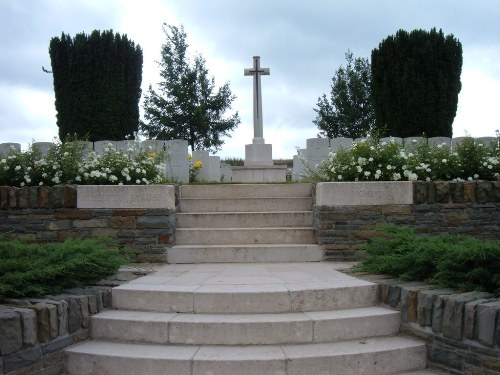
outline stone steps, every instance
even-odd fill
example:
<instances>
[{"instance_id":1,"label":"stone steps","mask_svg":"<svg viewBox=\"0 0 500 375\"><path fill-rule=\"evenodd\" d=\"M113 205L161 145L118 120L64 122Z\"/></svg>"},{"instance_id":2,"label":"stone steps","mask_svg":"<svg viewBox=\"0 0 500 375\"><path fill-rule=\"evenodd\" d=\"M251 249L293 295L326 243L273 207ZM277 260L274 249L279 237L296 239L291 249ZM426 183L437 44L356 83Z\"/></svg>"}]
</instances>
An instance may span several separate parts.
<instances>
[{"instance_id":1,"label":"stone steps","mask_svg":"<svg viewBox=\"0 0 500 375\"><path fill-rule=\"evenodd\" d=\"M198 185L184 185L180 186L179 195L181 199L192 198L208 198L212 199L217 198L229 199L234 198L239 199L243 197L250 198L274 198L302 197L311 198L312 190L311 184L305 183L295 183L293 184L220 184Z\"/></svg>"},{"instance_id":2,"label":"stone steps","mask_svg":"<svg viewBox=\"0 0 500 375\"><path fill-rule=\"evenodd\" d=\"M375 306L379 303L379 288L377 284L352 277L337 271L345 265L322 262L322 250L316 243L313 225L311 184L286 184L242 185L203 185L181 186L176 244L166 252L169 264L154 273L112 289L113 310L94 315L91 320L92 340L67 350L68 375L89 374L126 375L130 374L215 375L304 375L349 374L381 375L398 374L417 375L432 374L426 370L426 347L421 341L398 335L401 313Z\"/></svg>"},{"instance_id":3,"label":"stone steps","mask_svg":"<svg viewBox=\"0 0 500 375\"><path fill-rule=\"evenodd\" d=\"M314 228L310 227L257 228L236 228L176 228L176 245L239 245L243 244L247 245L252 244L309 244L314 243L315 239Z\"/></svg>"},{"instance_id":4,"label":"stone steps","mask_svg":"<svg viewBox=\"0 0 500 375\"><path fill-rule=\"evenodd\" d=\"M265 212L288 211L312 211L312 197L274 197L252 198L242 196L237 198L181 198L179 204L179 212Z\"/></svg>"},{"instance_id":5,"label":"stone steps","mask_svg":"<svg viewBox=\"0 0 500 375\"><path fill-rule=\"evenodd\" d=\"M312 211L291 211L287 212L229 212L177 213L177 224L179 228L224 228L251 227L255 228L278 227L313 227L313 215Z\"/></svg>"},{"instance_id":6,"label":"stone steps","mask_svg":"<svg viewBox=\"0 0 500 375\"><path fill-rule=\"evenodd\" d=\"M346 310L315 312L271 314L184 314L135 311L108 311L91 318L92 335L93 339L142 343L200 345L243 345L298 344L332 342L398 334L400 320L399 312L377 307L370 307Z\"/></svg>"},{"instance_id":7,"label":"stone steps","mask_svg":"<svg viewBox=\"0 0 500 375\"><path fill-rule=\"evenodd\" d=\"M285 375L362 374L369 375L392 374L425 368L425 345L420 342L409 338L392 336L330 343L291 345L235 346L153 345L91 341L67 350L68 370L69 375L86 374L152 374L192 375L196 374L241 375L275 375L280 374Z\"/></svg>"},{"instance_id":8,"label":"stone steps","mask_svg":"<svg viewBox=\"0 0 500 375\"><path fill-rule=\"evenodd\" d=\"M177 245L171 248L167 249L167 263L253 263L260 262L264 263L303 262L317 262L322 260L324 253L321 247L315 244L289 244L285 245L277 244L254 244L251 245Z\"/></svg>"}]
</instances>

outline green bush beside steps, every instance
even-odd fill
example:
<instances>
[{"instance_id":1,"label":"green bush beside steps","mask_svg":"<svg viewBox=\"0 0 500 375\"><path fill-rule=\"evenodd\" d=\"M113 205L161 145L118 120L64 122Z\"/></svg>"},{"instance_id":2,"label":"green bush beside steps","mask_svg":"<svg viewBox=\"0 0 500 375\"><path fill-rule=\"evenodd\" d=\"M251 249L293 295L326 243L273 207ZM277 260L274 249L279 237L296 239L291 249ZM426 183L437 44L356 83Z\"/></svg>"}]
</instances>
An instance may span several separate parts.
<instances>
[{"instance_id":1,"label":"green bush beside steps","mask_svg":"<svg viewBox=\"0 0 500 375\"><path fill-rule=\"evenodd\" d=\"M485 241L461 235L449 235L429 236L416 234L413 228L384 224L377 227L380 234L363 247L367 254L367 258L354 269L358 271L364 271L372 273L387 274L408 281L425 281L440 287L454 288L463 291L483 291L492 293L498 296L500 292L500 241Z\"/></svg>"}]
</instances>

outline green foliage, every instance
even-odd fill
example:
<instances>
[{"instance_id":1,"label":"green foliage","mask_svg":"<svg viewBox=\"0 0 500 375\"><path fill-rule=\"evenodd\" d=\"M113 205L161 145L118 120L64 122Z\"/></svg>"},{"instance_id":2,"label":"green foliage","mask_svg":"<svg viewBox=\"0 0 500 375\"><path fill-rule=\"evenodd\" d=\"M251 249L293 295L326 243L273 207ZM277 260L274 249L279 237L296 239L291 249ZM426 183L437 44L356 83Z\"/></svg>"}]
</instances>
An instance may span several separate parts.
<instances>
[{"instance_id":1,"label":"green foliage","mask_svg":"<svg viewBox=\"0 0 500 375\"><path fill-rule=\"evenodd\" d=\"M91 153L86 159L85 154L85 143L69 137L67 142L56 142L48 151L44 158L36 145L31 145L26 152L20 152L12 149L8 155L0 156L0 186L51 186L59 184L123 184L127 185L140 184L157 184L166 182L165 177L165 163L168 157L167 152L155 152L148 148L144 148L138 143L127 151L117 151L111 147L106 147L102 155Z\"/></svg>"},{"instance_id":2,"label":"green foliage","mask_svg":"<svg viewBox=\"0 0 500 375\"><path fill-rule=\"evenodd\" d=\"M453 149L445 145L429 145L427 141L414 143L404 146L393 140L380 143L378 139L370 138L366 141L353 144L350 149L340 149L335 153L331 153L328 159L319 165L317 173L310 171L310 177L322 181L368 181L429 180L460 181L481 179L485 180L500 180L500 150L498 146L499 138L496 143L487 147L479 143L472 138L466 137L460 144Z\"/></svg>"},{"instance_id":3,"label":"green foliage","mask_svg":"<svg viewBox=\"0 0 500 375\"><path fill-rule=\"evenodd\" d=\"M242 158L228 157L223 160L220 161L223 162L229 165L234 166L242 166L244 165L244 161Z\"/></svg>"},{"instance_id":4,"label":"green foliage","mask_svg":"<svg viewBox=\"0 0 500 375\"><path fill-rule=\"evenodd\" d=\"M475 290L496 293L500 292L500 241L487 241L459 235L424 236L416 234L414 230L407 227L399 227L391 225L384 225L377 228L384 234L374 239L364 247L368 255L367 259L357 266L357 270L391 275L406 280L413 280L426 281L441 287L450 287L465 291L471 291Z\"/></svg>"},{"instance_id":5,"label":"green foliage","mask_svg":"<svg viewBox=\"0 0 500 375\"><path fill-rule=\"evenodd\" d=\"M102 32L95 30L89 35L81 33L72 38L67 34L52 38L50 42L49 53L51 58L59 133L59 138L64 139L69 134L77 134L81 137L88 136L90 141L107 140L123 140L128 135L132 135L137 132L139 121L139 101L141 94L142 68L143 57L141 48L128 39L126 35L114 34L112 30Z\"/></svg>"},{"instance_id":6,"label":"green foliage","mask_svg":"<svg viewBox=\"0 0 500 375\"><path fill-rule=\"evenodd\" d=\"M452 136L452 124L456 114L459 93L461 89L462 45L453 35L445 36L441 30L437 31L434 27L430 32L423 30L415 30L409 33L401 29L395 35L386 37L372 53L371 58L372 80L372 95L377 127L385 129L386 135L405 138L417 134L424 134L429 137L438 136Z\"/></svg>"},{"instance_id":7,"label":"green foliage","mask_svg":"<svg viewBox=\"0 0 500 375\"><path fill-rule=\"evenodd\" d=\"M66 288L82 286L91 281L95 281L114 274L120 266L128 262L127 251L119 248L109 238L79 239L68 239L63 243L37 243L27 238L12 240L7 240L4 236L0 236L0 303L3 298L35 297L62 292Z\"/></svg>"},{"instance_id":8,"label":"green foliage","mask_svg":"<svg viewBox=\"0 0 500 375\"><path fill-rule=\"evenodd\" d=\"M141 122L139 130L150 139L159 139L163 140L178 139L187 140L192 152L196 149L215 152L220 149L223 143L221 136L229 136L229 131L233 130L241 122L237 113L225 118L224 113L231 108L231 104L235 98L231 93L228 82L216 90L214 78L209 78L204 59L199 54L194 58L194 62L190 62L187 53L186 34L183 27L179 28L164 24L163 29L167 40L161 49L162 59L160 63L162 82L158 84L158 92L150 86L144 101L144 117L147 122Z\"/></svg>"},{"instance_id":9,"label":"green foliage","mask_svg":"<svg viewBox=\"0 0 500 375\"><path fill-rule=\"evenodd\" d=\"M371 68L368 59L358 58L354 58L352 52L348 51L345 55L348 64L345 68L341 66L335 73L332 79L330 98L325 94L318 98L317 106L314 110L317 114L316 118L313 122L320 130L320 135L329 138L341 137L356 138L366 136L372 129L375 123L375 117L371 101Z\"/></svg>"}]
</instances>

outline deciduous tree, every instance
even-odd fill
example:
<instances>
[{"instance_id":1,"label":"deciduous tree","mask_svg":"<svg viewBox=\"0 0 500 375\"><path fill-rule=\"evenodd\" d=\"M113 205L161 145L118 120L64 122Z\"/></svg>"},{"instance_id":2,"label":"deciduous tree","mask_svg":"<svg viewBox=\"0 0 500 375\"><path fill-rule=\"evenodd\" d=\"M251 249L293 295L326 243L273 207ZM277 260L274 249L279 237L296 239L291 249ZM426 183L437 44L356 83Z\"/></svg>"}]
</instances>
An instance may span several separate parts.
<instances>
[{"instance_id":1,"label":"deciduous tree","mask_svg":"<svg viewBox=\"0 0 500 375\"><path fill-rule=\"evenodd\" d=\"M223 143L222 136L229 136L229 132L235 128L241 122L237 112L226 117L225 113L229 110L235 97L231 93L228 82L216 90L214 78L210 78L202 56L197 54L191 62L187 51L186 34L183 28L164 24L163 28L167 41L162 45L160 67L163 81L158 84L158 91L150 86L144 102L144 117L146 121L140 124L141 132L151 139L186 139L191 149L209 150L214 152L221 148Z\"/></svg>"},{"instance_id":2,"label":"deciduous tree","mask_svg":"<svg viewBox=\"0 0 500 375\"><path fill-rule=\"evenodd\" d=\"M368 59L362 58L354 58L352 52L348 51L345 55L347 63L346 67L341 66L335 73L332 79L331 91L329 97L325 94L318 98L317 107L314 109L317 114L316 119L312 122L321 130L320 135L330 138L341 137L355 138L365 136L372 130L374 123L374 114L371 99L371 69Z\"/></svg>"}]
</instances>

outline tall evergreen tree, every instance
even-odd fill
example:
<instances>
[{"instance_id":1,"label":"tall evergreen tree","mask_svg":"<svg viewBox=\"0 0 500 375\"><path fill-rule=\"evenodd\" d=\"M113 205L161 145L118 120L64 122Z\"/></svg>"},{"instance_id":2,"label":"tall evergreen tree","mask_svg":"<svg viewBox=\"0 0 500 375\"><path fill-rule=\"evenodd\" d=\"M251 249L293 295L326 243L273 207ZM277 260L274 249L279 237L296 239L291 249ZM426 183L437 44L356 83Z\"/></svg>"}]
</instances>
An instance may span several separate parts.
<instances>
[{"instance_id":1,"label":"tall evergreen tree","mask_svg":"<svg viewBox=\"0 0 500 375\"><path fill-rule=\"evenodd\" d=\"M330 138L341 137L356 138L366 136L374 126L375 120L371 99L371 69L368 59L360 58L354 58L352 52L348 51L345 55L347 63L346 67L341 66L332 78L331 92L329 98L325 94L318 98L317 107L313 110L318 114L313 123L321 130L320 135Z\"/></svg>"},{"instance_id":2,"label":"tall evergreen tree","mask_svg":"<svg viewBox=\"0 0 500 375\"><path fill-rule=\"evenodd\" d=\"M114 34L112 30L102 32L95 30L89 35L81 33L72 38L67 34L52 38L50 42L49 52L51 60L57 111L57 124L59 128L59 138L63 139L68 135L88 136L90 141L105 140L120 140L137 132L139 123L139 102L141 94L142 68L143 58L142 49L124 35Z\"/></svg>"},{"instance_id":3,"label":"tall evergreen tree","mask_svg":"<svg viewBox=\"0 0 500 375\"><path fill-rule=\"evenodd\" d=\"M144 117L147 122L141 122L140 131L152 139L186 139L192 150L198 149L216 151L223 145L222 136L229 136L229 131L233 130L241 122L237 112L228 117L224 117L225 112L230 109L235 96L232 95L228 82L216 90L214 78L209 78L204 59L198 54L192 63L187 54L186 34L183 28L164 24L162 28L167 38L161 49L162 59L159 63L163 80L158 85L158 92L150 86L144 101Z\"/></svg>"},{"instance_id":4,"label":"tall evergreen tree","mask_svg":"<svg viewBox=\"0 0 500 375\"><path fill-rule=\"evenodd\" d=\"M445 36L441 30L437 31L434 27L430 32L423 30L415 30L411 32L400 30L393 36L388 37L380 43L378 48L374 49L371 56L372 74L372 94L377 126L385 129L385 135L406 137L424 134L429 137L436 136L452 137L452 126L456 113L459 93L461 89L462 45L453 35Z\"/></svg>"}]
</instances>

